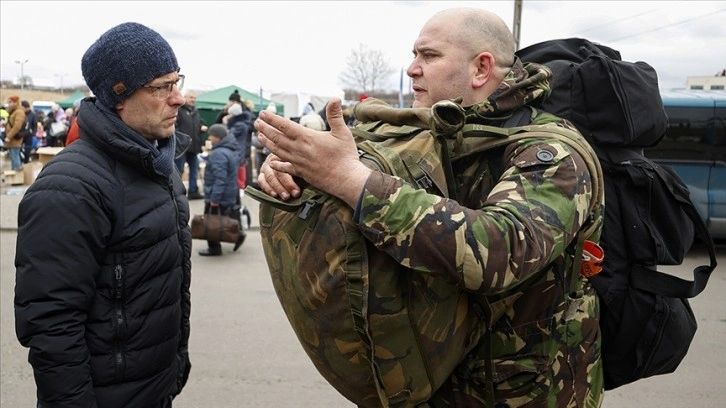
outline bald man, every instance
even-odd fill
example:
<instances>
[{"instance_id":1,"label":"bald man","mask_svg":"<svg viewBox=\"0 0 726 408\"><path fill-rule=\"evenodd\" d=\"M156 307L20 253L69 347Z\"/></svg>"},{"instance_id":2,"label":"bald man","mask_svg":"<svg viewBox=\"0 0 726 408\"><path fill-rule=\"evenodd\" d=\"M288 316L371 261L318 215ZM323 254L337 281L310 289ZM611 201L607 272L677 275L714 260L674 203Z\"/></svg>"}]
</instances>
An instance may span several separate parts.
<instances>
[{"instance_id":1,"label":"bald man","mask_svg":"<svg viewBox=\"0 0 726 408\"><path fill-rule=\"evenodd\" d=\"M260 140L272 153L263 165L258 184L266 193L286 200L301 193L292 175L346 202L353 210L361 232L376 248L408 268L455 282L473 298L497 299L500 310L480 339L479 352L468 356L470 371L456 370L428 403L436 407L600 407L603 393L598 300L594 290L581 275L561 268L568 257L566 251L589 216L587 206L593 196L591 176L582 157L567 145L552 139L524 139L502 148L480 153L452 163L458 198L445 198L419 189L398 178L370 169L359 160L354 138L343 120L340 100L332 100L326 111L332 129L325 133L307 129L269 112L262 112L256 124ZM414 58L407 70L414 94L414 107L430 107L438 101L460 98L463 106L475 106L479 122L499 126L519 108L548 95L551 72L543 66L523 63L514 55L515 45L511 32L501 18L483 9L457 8L438 12L424 25L413 47ZM537 112L536 123L546 122L576 130L559 118Z\"/></svg>"}]
</instances>

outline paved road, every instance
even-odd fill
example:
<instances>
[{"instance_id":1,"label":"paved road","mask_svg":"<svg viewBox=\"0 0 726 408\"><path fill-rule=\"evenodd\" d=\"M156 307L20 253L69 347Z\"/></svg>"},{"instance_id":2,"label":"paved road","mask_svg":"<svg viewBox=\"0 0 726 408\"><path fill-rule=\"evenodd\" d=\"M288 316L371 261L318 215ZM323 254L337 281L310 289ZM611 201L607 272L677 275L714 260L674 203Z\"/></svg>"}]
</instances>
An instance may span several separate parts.
<instances>
[{"instance_id":1,"label":"paved road","mask_svg":"<svg viewBox=\"0 0 726 408\"><path fill-rule=\"evenodd\" d=\"M244 246L234 254L229 243L223 246L224 257L206 258L195 255L206 243L194 240L192 299L193 304L190 349L193 367L188 385L175 402L174 408L234 408L257 407L349 408L354 406L335 392L316 371L301 349L278 303L267 272L258 232L252 229ZM722 266L714 274L706 291L691 303L699 320L699 332L685 361L675 374L644 380L606 394L604 408L630 408L709 407L722 406L721 389L726 372L726 269ZM13 263L16 237L14 219L19 196L6 195L3 190L0 202L0 408L34 407L35 389L26 351L15 339L13 313L14 268ZM688 259L689 264L706 261L703 253L695 252ZM192 212L201 212L202 202L192 201ZM253 218L257 216L256 206L252 203ZM720 246L720 254L724 253L726 246Z\"/></svg>"}]
</instances>

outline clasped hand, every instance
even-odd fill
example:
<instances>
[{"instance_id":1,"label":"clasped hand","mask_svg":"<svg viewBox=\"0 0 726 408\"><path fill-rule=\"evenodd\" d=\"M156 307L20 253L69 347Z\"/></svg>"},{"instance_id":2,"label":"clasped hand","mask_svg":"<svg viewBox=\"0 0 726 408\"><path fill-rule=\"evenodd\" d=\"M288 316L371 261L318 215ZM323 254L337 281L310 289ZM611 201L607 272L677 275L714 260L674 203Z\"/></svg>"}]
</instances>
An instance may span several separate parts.
<instances>
[{"instance_id":1,"label":"clasped hand","mask_svg":"<svg viewBox=\"0 0 726 408\"><path fill-rule=\"evenodd\" d=\"M258 182L261 189L271 196L287 200L300 194L300 186L294 181L293 176L301 178L311 185L341 199L354 208L371 170L359 161L357 148L352 133L344 121L340 99L335 98L326 107L326 113L331 129L328 133L310 129L268 111L262 111L255 123L259 141L271 152L261 167Z\"/></svg>"}]
</instances>

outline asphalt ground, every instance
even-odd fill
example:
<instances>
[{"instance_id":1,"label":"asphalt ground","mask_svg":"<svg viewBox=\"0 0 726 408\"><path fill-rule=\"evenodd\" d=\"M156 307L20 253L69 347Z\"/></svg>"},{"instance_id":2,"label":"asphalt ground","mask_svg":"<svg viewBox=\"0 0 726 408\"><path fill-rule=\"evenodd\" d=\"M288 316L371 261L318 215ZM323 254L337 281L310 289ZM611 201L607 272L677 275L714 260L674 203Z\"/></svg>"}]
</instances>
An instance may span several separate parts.
<instances>
[{"instance_id":1,"label":"asphalt ground","mask_svg":"<svg viewBox=\"0 0 726 408\"><path fill-rule=\"evenodd\" d=\"M223 244L224 256L207 258L197 255L196 251L205 247L205 241L194 240L190 353L193 365L189 381L183 392L174 402L174 408L231 408L262 407L345 408L354 406L335 391L317 372L303 351L290 327L274 292L263 255L257 224L257 203L246 197L244 202L251 209L253 225L243 246L236 252L232 252L232 244ZM699 328L688 355L675 373L642 380L606 393L604 408L724 407L721 391L726 375L726 269L721 265L714 273L705 292L690 302L698 319ZM35 387L31 368L27 361L27 350L18 343L15 336L13 311L14 267L17 221L17 206L26 187L3 186L0 190L0 408L35 407ZM681 267L663 268L687 278L694 266L706 262L706 253L697 247ZM200 199L191 202L192 213L200 213L204 204ZM726 245L718 245L719 258L723 258Z\"/></svg>"}]
</instances>

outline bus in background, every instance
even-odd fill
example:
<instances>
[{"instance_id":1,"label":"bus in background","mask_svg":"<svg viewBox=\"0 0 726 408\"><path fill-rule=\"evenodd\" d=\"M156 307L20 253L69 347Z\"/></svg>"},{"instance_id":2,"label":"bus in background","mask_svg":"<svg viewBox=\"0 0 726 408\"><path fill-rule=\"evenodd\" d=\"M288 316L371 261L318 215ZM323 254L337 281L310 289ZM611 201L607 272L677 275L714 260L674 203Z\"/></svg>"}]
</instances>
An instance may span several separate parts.
<instances>
[{"instance_id":1,"label":"bus in background","mask_svg":"<svg viewBox=\"0 0 726 408\"><path fill-rule=\"evenodd\" d=\"M671 166L688 186L691 199L699 213L704 220L714 238L726 239L726 90L674 90L662 91L661 95L669 122L669 127L663 139L657 146L645 149L646 156L657 162Z\"/></svg>"}]
</instances>

